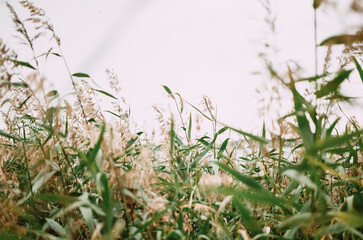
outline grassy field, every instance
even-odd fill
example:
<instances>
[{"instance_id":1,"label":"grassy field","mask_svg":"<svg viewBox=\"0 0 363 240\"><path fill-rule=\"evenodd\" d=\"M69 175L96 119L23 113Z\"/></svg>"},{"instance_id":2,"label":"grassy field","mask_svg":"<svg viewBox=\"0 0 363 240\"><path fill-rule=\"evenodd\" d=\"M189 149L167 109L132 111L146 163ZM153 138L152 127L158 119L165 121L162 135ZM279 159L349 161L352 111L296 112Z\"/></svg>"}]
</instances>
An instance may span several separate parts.
<instances>
[{"instance_id":1,"label":"grassy field","mask_svg":"<svg viewBox=\"0 0 363 240\"><path fill-rule=\"evenodd\" d=\"M7 5L19 37L34 55L32 61L23 61L21 53L14 53L0 38L0 96L2 127L0 131L0 239L271 239L363 239L363 131L354 117L344 115L343 103L355 104L353 99L341 93L341 85L355 72L363 82L362 57L362 33L330 37L319 44L330 49L335 44L345 44L344 61L335 72L325 72L306 78L302 77L287 63L285 72L277 71L274 64L266 60L266 76L290 94L292 108L287 115L272 120L277 128L273 131L262 126L260 134L252 134L222 123L218 120L215 105L206 97L201 105L190 103L167 86L163 86L171 101L175 103L175 114L164 113L155 108L159 115L160 129L155 130L163 137L159 140L135 128L120 88L118 75L111 71L106 72L111 91L103 91L87 73L69 73L69 83L73 85L74 95L60 96L57 90L47 91L44 85L47 77L42 74L47 58L62 58L67 67L67 62L62 53L61 43L43 10L26 0L17 5L26 16L20 16L11 4ZM56 47L44 53L37 50L35 42L40 38L49 38ZM113 109L101 109L99 98L108 99ZM312 12L320 7L321 1L314 1ZM201 128L206 125L212 126L206 135ZM346 123L345 128L336 128L340 122ZM327 56L325 64L332 60ZM344 117L337 117L337 112Z\"/></svg>"}]
</instances>

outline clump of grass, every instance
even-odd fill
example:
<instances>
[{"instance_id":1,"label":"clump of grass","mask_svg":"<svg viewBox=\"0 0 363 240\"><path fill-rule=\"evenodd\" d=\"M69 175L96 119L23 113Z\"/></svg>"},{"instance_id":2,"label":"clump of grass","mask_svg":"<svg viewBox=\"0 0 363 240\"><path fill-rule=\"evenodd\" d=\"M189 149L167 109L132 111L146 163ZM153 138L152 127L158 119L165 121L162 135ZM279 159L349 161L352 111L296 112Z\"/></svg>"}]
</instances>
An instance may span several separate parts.
<instances>
[{"instance_id":1,"label":"clump of grass","mask_svg":"<svg viewBox=\"0 0 363 240\"><path fill-rule=\"evenodd\" d=\"M35 57L29 62L23 61L0 40L0 95L3 126L0 132L0 238L5 239L271 239L358 239L363 237L362 228L363 196L362 190L363 138L362 130L355 118L350 118L344 130L340 132L337 127L340 118L332 119L332 106L352 100L340 93L340 86L356 70L363 81L360 53L346 51L352 64L347 63L335 73L328 73L328 64L323 75L303 77L289 67L286 73L277 72L271 62L267 61L269 76L289 92L292 100L290 113L276 120L274 131L268 136L269 129L263 126L260 134L251 134L218 121L217 109L207 97L203 98L202 107L196 107L164 85L165 90L176 107L176 117L160 111L155 105L161 126L162 141L140 138L145 133L135 130L130 121L130 112L125 106L117 75L110 70L105 71L112 92L103 91L86 73L69 73L76 96L60 97L56 90L46 91L39 58L65 57L51 50L41 55L33 43L43 35L51 37L60 48L60 41L42 10L29 1L20 1L21 5L31 14L28 20L38 32L31 36L24 21L20 19L13 7L7 4L20 36L30 48ZM362 40L358 35L331 38L322 44L352 44ZM99 103L100 96L112 102L113 110L102 109ZM202 130L201 121L210 123L211 131ZM310 91L304 92L306 85Z\"/></svg>"}]
</instances>

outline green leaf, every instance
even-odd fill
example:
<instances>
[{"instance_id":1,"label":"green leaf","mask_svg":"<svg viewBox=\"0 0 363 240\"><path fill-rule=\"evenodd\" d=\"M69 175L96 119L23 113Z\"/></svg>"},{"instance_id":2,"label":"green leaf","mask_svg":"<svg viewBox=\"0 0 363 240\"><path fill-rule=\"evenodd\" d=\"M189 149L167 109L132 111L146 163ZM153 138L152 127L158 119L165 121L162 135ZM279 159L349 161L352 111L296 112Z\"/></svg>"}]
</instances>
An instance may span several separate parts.
<instances>
[{"instance_id":1,"label":"green leaf","mask_svg":"<svg viewBox=\"0 0 363 240\"><path fill-rule=\"evenodd\" d=\"M224 127L222 128L218 131L218 133L219 135L223 133L229 129L229 127Z\"/></svg>"},{"instance_id":2,"label":"green leaf","mask_svg":"<svg viewBox=\"0 0 363 240\"><path fill-rule=\"evenodd\" d=\"M86 157L87 165L91 168L90 170L95 174L99 172L99 170L95 161L96 159L97 154L99 151L100 150L103 137L103 136L105 132L105 122L102 126L100 134L97 142L93 148L89 150Z\"/></svg>"},{"instance_id":3,"label":"green leaf","mask_svg":"<svg viewBox=\"0 0 363 240\"><path fill-rule=\"evenodd\" d=\"M340 146L345 143L348 143L352 138L357 136L361 137L362 133L363 135L363 130L360 130L349 134L345 134L340 136L331 136L324 139L318 140L315 144L314 148L316 149L314 150L321 150L334 147Z\"/></svg>"},{"instance_id":4,"label":"green leaf","mask_svg":"<svg viewBox=\"0 0 363 240\"><path fill-rule=\"evenodd\" d=\"M319 236L319 238L325 235L329 235L338 234L349 229L349 226L345 226L347 225L340 223L336 223L328 226L324 226L320 229L319 230L316 234L313 235L318 236Z\"/></svg>"},{"instance_id":5,"label":"green leaf","mask_svg":"<svg viewBox=\"0 0 363 240\"><path fill-rule=\"evenodd\" d=\"M299 226L295 227L293 227L288 229L285 233L283 237L289 239L294 239L294 237L295 233L299 230ZM311 206L312 200L312 198L309 198L301 209L299 214L304 213L310 212L309 211ZM295 183L297 184L296 181Z\"/></svg>"},{"instance_id":6,"label":"green leaf","mask_svg":"<svg viewBox=\"0 0 363 240\"><path fill-rule=\"evenodd\" d=\"M172 95L172 92L167 86L163 85L163 87L168 94Z\"/></svg>"},{"instance_id":7,"label":"green leaf","mask_svg":"<svg viewBox=\"0 0 363 240\"><path fill-rule=\"evenodd\" d=\"M49 49L49 51L45 53L43 53L37 56L36 57L31 59L32 60L38 59L39 58L43 56L45 56L45 58L48 58L49 54L50 54L54 55L58 57L63 57L59 54L54 52L49 52L53 49Z\"/></svg>"},{"instance_id":8,"label":"green leaf","mask_svg":"<svg viewBox=\"0 0 363 240\"><path fill-rule=\"evenodd\" d=\"M166 238L166 240L182 239L185 239L185 236L184 236L182 231L180 230L173 230L170 232L169 233Z\"/></svg>"},{"instance_id":9,"label":"green leaf","mask_svg":"<svg viewBox=\"0 0 363 240\"><path fill-rule=\"evenodd\" d=\"M17 145L13 145L0 143L1 146L10 147L11 148L15 148L16 146Z\"/></svg>"},{"instance_id":10,"label":"green leaf","mask_svg":"<svg viewBox=\"0 0 363 240\"><path fill-rule=\"evenodd\" d=\"M216 187L210 186L212 187L208 187L204 190L215 193L216 192L220 194L228 195L232 195L239 199L244 199L249 201L253 203L262 203L267 204L273 206L275 205L281 207L282 209L286 209L286 207L284 206L294 205L294 204L287 201L282 198L275 197L268 192L266 191L251 191L250 189L246 190L242 190L238 188L232 187L230 187L222 185L223 186Z\"/></svg>"},{"instance_id":11,"label":"green leaf","mask_svg":"<svg viewBox=\"0 0 363 240\"><path fill-rule=\"evenodd\" d=\"M19 65L30 68L31 69L35 70L37 69L30 64L30 63L22 61L14 60L10 60L12 61L17 65Z\"/></svg>"},{"instance_id":12,"label":"green leaf","mask_svg":"<svg viewBox=\"0 0 363 240\"><path fill-rule=\"evenodd\" d=\"M117 100L117 98L109 93L105 91L96 89L92 89L94 90L105 95L109 97Z\"/></svg>"},{"instance_id":13,"label":"green leaf","mask_svg":"<svg viewBox=\"0 0 363 240\"><path fill-rule=\"evenodd\" d=\"M289 177L289 178L298 182L302 185L305 185L310 188L316 191L317 191L317 187L315 183L311 181L308 177L301 173L297 171L292 169L289 169L285 171L284 170L283 174Z\"/></svg>"},{"instance_id":14,"label":"green leaf","mask_svg":"<svg viewBox=\"0 0 363 240\"><path fill-rule=\"evenodd\" d=\"M113 209L113 205L112 192L109 186L107 178L104 173L101 176L102 195L103 201L102 206L104 213L105 211L104 221L106 234L109 235L111 234L112 228L113 215L112 211Z\"/></svg>"},{"instance_id":15,"label":"green leaf","mask_svg":"<svg viewBox=\"0 0 363 240\"><path fill-rule=\"evenodd\" d=\"M200 110L196 107L187 101L184 100L184 102L185 102L201 114L202 116L211 121L214 121L206 115Z\"/></svg>"},{"instance_id":16,"label":"green leaf","mask_svg":"<svg viewBox=\"0 0 363 240\"><path fill-rule=\"evenodd\" d=\"M25 88L29 86L27 83L23 82L14 82L4 81L6 82L1 82L1 86L10 86L21 87L25 87Z\"/></svg>"},{"instance_id":17,"label":"green leaf","mask_svg":"<svg viewBox=\"0 0 363 240\"><path fill-rule=\"evenodd\" d=\"M93 232L94 230L94 221L93 216L92 209L87 207L81 207L83 206L79 207L80 210L82 215L85 220L90 232Z\"/></svg>"},{"instance_id":18,"label":"green leaf","mask_svg":"<svg viewBox=\"0 0 363 240\"><path fill-rule=\"evenodd\" d=\"M312 77L302 78L296 81L297 82L307 81L310 82L315 82L315 81L324 77L328 75L328 73L325 73L320 75L314 76Z\"/></svg>"},{"instance_id":19,"label":"green leaf","mask_svg":"<svg viewBox=\"0 0 363 240\"><path fill-rule=\"evenodd\" d=\"M199 153L197 153L193 162L192 165L193 167L200 159L201 161L202 157L204 157L213 146L218 136L218 134L215 134L214 138L213 139L210 143L206 142L205 143L207 144L206 147L203 152ZM202 143L204 142L202 141L201 141ZM201 140L200 138L199 141Z\"/></svg>"},{"instance_id":20,"label":"green leaf","mask_svg":"<svg viewBox=\"0 0 363 240\"><path fill-rule=\"evenodd\" d=\"M363 41L363 35L353 35L345 34L343 35L333 36L326 39L320 43L320 46L326 45L343 44L351 44L351 43L359 41Z\"/></svg>"},{"instance_id":21,"label":"green leaf","mask_svg":"<svg viewBox=\"0 0 363 240\"><path fill-rule=\"evenodd\" d=\"M49 91L46 95L48 97L54 97L55 98L59 96L59 94L57 90L51 90L53 91Z\"/></svg>"},{"instance_id":22,"label":"green leaf","mask_svg":"<svg viewBox=\"0 0 363 240\"><path fill-rule=\"evenodd\" d=\"M58 237L52 234L48 233L44 232L46 231L36 230L32 230L28 229L28 232L36 235L38 237L36 238L33 236L32 240L33 239L43 239L60 240L68 240L69 238L62 237Z\"/></svg>"},{"instance_id":23,"label":"green leaf","mask_svg":"<svg viewBox=\"0 0 363 240\"><path fill-rule=\"evenodd\" d=\"M220 158L223 154L223 153L225 150L228 144L229 138L227 138L222 144L218 153L218 158Z\"/></svg>"},{"instance_id":24,"label":"green leaf","mask_svg":"<svg viewBox=\"0 0 363 240\"><path fill-rule=\"evenodd\" d=\"M252 134L237 129L229 126L222 123L219 123L231 130L247 137L248 137L253 140L267 144L268 143L270 142L266 139L262 137L256 136Z\"/></svg>"},{"instance_id":25,"label":"green leaf","mask_svg":"<svg viewBox=\"0 0 363 240\"><path fill-rule=\"evenodd\" d=\"M162 210L164 211L158 212L156 213L153 218L152 218L144 224L138 227L138 229L134 232L133 232L132 236L135 236L146 228L156 220L166 213L169 210L167 209Z\"/></svg>"},{"instance_id":26,"label":"green leaf","mask_svg":"<svg viewBox=\"0 0 363 240\"><path fill-rule=\"evenodd\" d=\"M122 193L131 198L136 202L141 205L144 205L141 200L136 197L131 191L126 188L123 188L122 191Z\"/></svg>"},{"instance_id":27,"label":"green leaf","mask_svg":"<svg viewBox=\"0 0 363 240\"><path fill-rule=\"evenodd\" d=\"M326 131L327 138L328 137L330 137L335 127L340 119L339 116L331 125Z\"/></svg>"},{"instance_id":28,"label":"green leaf","mask_svg":"<svg viewBox=\"0 0 363 240\"><path fill-rule=\"evenodd\" d=\"M348 78L350 74L353 70L343 70L338 73L338 74L333 80L322 86L319 90L315 92L315 95L319 98L326 96L331 93L336 92L337 92L340 85Z\"/></svg>"},{"instance_id":29,"label":"green leaf","mask_svg":"<svg viewBox=\"0 0 363 240\"><path fill-rule=\"evenodd\" d=\"M279 228L289 228L303 225L307 225L309 224L312 217L312 213L310 212L306 212L308 213L303 213L297 214L285 220L280 222L278 225Z\"/></svg>"},{"instance_id":30,"label":"green leaf","mask_svg":"<svg viewBox=\"0 0 363 240\"><path fill-rule=\"evenodd\" d=\"M125 149L127 149L131 147L136 141L138 138L139 137L134 137L136 138L131 138L127 143Z\"/></svg>"},{"instance_id":31,"label":"green leaf","mask_svg":"<svg viewBox=\"0 0 363 240\"><path fill-rule=\"evenodd\" d=\"M58 57L62 57L60 54L52 52L51 54L54 55Z\"/></svg>"},{"instance_id":32,"label":"green leaf","mask_svg":"<svg viewBox=\"0 0 363 240\"><path fill-rule=\"evenodd\" d=\"M31 95L29 96L19 105L18 109L20 109L32 96Z\"/></svg>"},{"instance_id":33,"label":"green leaf","mask_svg":"<svg viewBox=\"0 0 363 240\"><path fill-rule=\"evenodd\" d=\"M248 186L252 189L258 191L266 191L256 180L248 176L242 174L236 170L226 165L221 163L215 162L220 168L229 173L235 178Z\"/></svg>"},{"instance_id":34,"label":"green leaf","mask_svg":"<svg viewBox=\"0 0 363 240\"><path fill-rule=\"evenodd\" d=\"M191 141L191 137L192 125L192 117L191 112L189 118L188 133L188 137Z\"/></svg>"},{"instance_id":35,"label":"green leaf","mask_svg":"<svg viewBox=\"0 0 363 240\"><path fill-rule=\"evenodd\" d=\"M330 216L320 213L316 213L314 214L310 212L306 212L304 213L300 213L286 219L282 221L278 224L278 228L283 229L297 227L304 225L308 225L312 223L319 225L323 224L329 221L331 218Z\"/></svg>"},{"instance_id":36,"label":"green leaf","mask_svg":"<svg viewBox=\"0 0 363 240\"><path fill-rule=\"evenodd\" d=\"M243 223L243 225L247 230L251 232L253 236L263 233L263 232L261 227L255 219L254 217L248 209L240 203L240 200L235 197L233 199L233 205L237 210L240 214L241 219ZM267 239L265 238L259 238L262 239Z\"/></svg>"},{"instance_id":37,"label":"green leaf","mask_svg":"<svg viewBox=\"0 0 363 240\"><path fill-rule=\"evenodd\" d=\"M85 73L81 73L80 72L72 74L72 76L82 78L89 78L91 77L87 74Z\"/></svg>"},{"instance_id":38,"label":"green leaf","mask_svg":"<svg viewBox=\"0 0 363 240\"><path fill-rule=\"evenodd\" d=\"M50 171L49 173L47 168L43 168L34 179L32 185L32 192L36 192L39 188L53 176L57 171Z\"/></svg>"},{"instance_id":39,"label":"green leaf","mask_svg":"<svg viewBox=\"0 0 363 240\"><path fill-rule=\"evenodd\" d=\"M260 142L260 147L258 156L261 157L263 155L264 143ZM262 137L265 138L266 138L266 129L265 122L263 123L262 132Z\"/></svg>"},{"instance_id":40,"label":"green leaf","mask_svg":"<svg viewBox=\"0 0 363 240\"><path fill-rule=\"evenodd\" d=\"M1 136L15 140L19 140L20 139L12 135L1 130L0 131L0 136Z\"/></svg>"},{"instance_id":41,"label":"green leaf","mask_svg":"<svg viewBox=\"0 0 363 240\"><path fill-rule=\"evenodd\" d=\"M356 235L361 239L363 239L363 235L362 232L354 228L350 227L349 228L349 229L352 233Z\"/></svg>"},{"instance_id":42,"label":"green leaf","mask_svg":"<svg viewBox=\"0 0 363 240\"><path fill-rule=\"evenodd\" d=\"M171 118L170 129L170 156L172 160L173 158L174 145L175 137L174 124L174 120L175 119Z\"/></svg>"},{"instance_id":43,"label":"green leaf","mask_svg":"<svg viewBox=\"0 0 363 240\"><path fill-rule=\"evenodd\" d=\"M362 214L363 212L363 193L359 194L357 193L353 195L353 206L355 211L356 211L360 214Z\"/></svg>"},{"instance_id":44,"label":"green leaf","mask_svg":"<svg viewBox=\"0 0 363 240\"><path fill-rule=\"evenodd\" d=\"M281 195L282 197L286 197L287 196L300 185L299 184L298 182L293 180L294 181L290 181L290 182L285 189Z\"/></svg>"},{"instance_id":45,"label":"green leaf","mask_svg":"<svg viewBox=\"0 0 363 240\"><path fill-rule=\"evenodd\" d=\"M306 111L303 105L307 106L308 104L307 102L296 89L297 88L293 87L292 90L294 101L294 105L296 118L298 123L298 131L303 140L305 147L308 147L312 145L314 138L312 131L311 131L309 122L306 116Z\"/></svg>"},{"instance_id":46,"label":"green leaf","mask_svg":"<svg viewBox=\"0 0 363 240\"><path fill-rule=\"evenodd\" d=\"M362 68L355 57L352 57L358 71L361 79L363 83L363 72Z\"/></svg>"},{"instance_id":47,"label":"green leaf","mask_svg":"<svg viewBox=\"0 0 363 240\"><path fill-rule=\"evenodd\" d=\"M333 217L339 221L337 222L341 222L348 226L355 228L359 228L363 226L363 219L362 215L355 214L351 214L339 211L331 211L333 212L328 212L328 216Z\"/></svg>"},{"instance_id":48,"label":"green leaf","mask_svg":"<svg viewBox=\"0 0 363 240\"><path fill-rule=\"evenodd\" d=\"M121 116L111 111L107 110L104 112L107 112L113 115L118 118L123 118Z\"/></svg>"},{"instance_id":49,"label":"green leaf","mask_svg":"<svg viewBox=\"0 0 363 240\"><path fill-rule=\"evenodd\" d=\"M216 120L209 106L208 102L206 98L204 98L204 102L211 117L215 122Z\"/></svg>"},{"instance_id":50,"label":"green leaf","mask_svg":"<svg viewBox=\"0 0 363 240\"><path fill-rule=\"evenodd\" d=\"M56 232L61 236L65 237L67 233L66 231L59 223L52 219L48 218L46 218L46 220L50 227L52 229Z\"/></svg>"}]
</instances>

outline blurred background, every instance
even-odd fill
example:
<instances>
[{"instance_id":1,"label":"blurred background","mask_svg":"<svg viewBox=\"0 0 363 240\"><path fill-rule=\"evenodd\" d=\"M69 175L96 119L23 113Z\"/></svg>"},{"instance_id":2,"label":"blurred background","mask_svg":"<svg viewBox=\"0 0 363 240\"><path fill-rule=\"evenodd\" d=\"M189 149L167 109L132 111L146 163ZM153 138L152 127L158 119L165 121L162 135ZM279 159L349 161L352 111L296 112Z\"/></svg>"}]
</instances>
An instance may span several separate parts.
<instances>
[{"instance_id":1,"label":"blurred background","mask_svg":"<svg viewBox=\"0 0 363 240\"><path fill-rule=\"evenodd\" d=\"M62 43L63 54L67 60L71 73L82 72L89 74L103 89L107 91L105 69L112 69L121 79L122 93L130 106L133 119L142 127L155 128L157 123L152 104L167 111L174 108L161 85L165 85L196 106L206 94L218 108L218 118L223 122L247 131L253 132L261 128L263 119L258 111L266 105L276 104L276 111L287 111L287 106L279 105L272 101L268 102L274 86L264 73L266 68L263 59L268 59L276 63L285 63L293 60L301 69L301 76L308 77L315 75L314 62L314 13L311 1L291 0L252 1L230 0L221 2L216 0L153 0L111 0L107 1L85 0L73 1L69 0L55 1L39 0L34 3L44 9ZM362 15L352 10L353 3L361 7L362 1L326 1L325 6L317 10L317 42L319 43L329 36L357 32L363 21ZM19 46L18 39L14 38L15 32L5 1L0 0L0 37L10 46L20 53L24 61L31 59L31 53ZM70 80L65 69L59 69L59 58L49 58L45 71L50 87L60 90L63 95L72 91ZM350 96L363 97L363 85L356 77L344 89ZM356 115L360 123L363 119L362 105L349 108L348 113ZM322 46L318 51L319 73L321 73L327 48ZM47 47L49 40L43 40L39 47ZM337 52L343 50L336 46Z\"/></svg>"}]
</instances>

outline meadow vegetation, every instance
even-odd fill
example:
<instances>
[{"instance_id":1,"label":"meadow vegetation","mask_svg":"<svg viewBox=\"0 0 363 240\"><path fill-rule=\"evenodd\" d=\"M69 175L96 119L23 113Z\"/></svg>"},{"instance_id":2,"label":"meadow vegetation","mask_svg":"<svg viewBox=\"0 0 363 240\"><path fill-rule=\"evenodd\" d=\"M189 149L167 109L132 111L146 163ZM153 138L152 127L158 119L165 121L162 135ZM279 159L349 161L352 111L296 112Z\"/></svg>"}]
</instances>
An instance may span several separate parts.
<instances>
[{"instance_id":1,"label":"meadow vegetation","mask_svg":"<svg viewBox=\"0 0 363 240\"><path fill-rule=\"evenodd\" d=\"M336 117L336 112L344 112L341 107L343 102L354 104L354 99L341 93L341 85L354 73L363 81L362 58L362 33L332 37L318 44L329 50L324 64L335 61L328 56L334 44L344 44L344 63L334 72L327 71L310 77L303 77L294 69L295 65L286 64L286 72L280 72L271 61L265 59L266 69L265 77L269 78L290 94L292 107L288 114L273 120L276 128L273 132L261 125L260 134L251 134L218 121L215 105L206 97L200 105L190 103L167 86L163 86L171 101L175 103L176 114L164 113L155 106L159 118L161 139L155 139L134 127L126 101L122 96L119 77L108 69L105 74L111 91L102 90L87 73L69 72L69 81L75 93L61 97L57 90L48 91L44 86L46 79L43 72L47 58L61 58L68 70L67 62L62 53L61 42L44 12L29 0L6 3L19 38L33 54L32 60L24 61L21 53L15 53L0 39L0 97L2 126L0 132L0 239L302 239L363 239L363 130L352 116ZM37 52L36 43L40 38L51 39L54 46L45 52ZM108 99L114 109L102 109L99 98ZM320 7L321 1L314 1L312 11ZM208 123L212 130L206 133L202 129ZM344 128L336 128L341 121L347 124ZM16 14L18 8L24 12L24 16Z\"/></svg>"}]
</instances>

